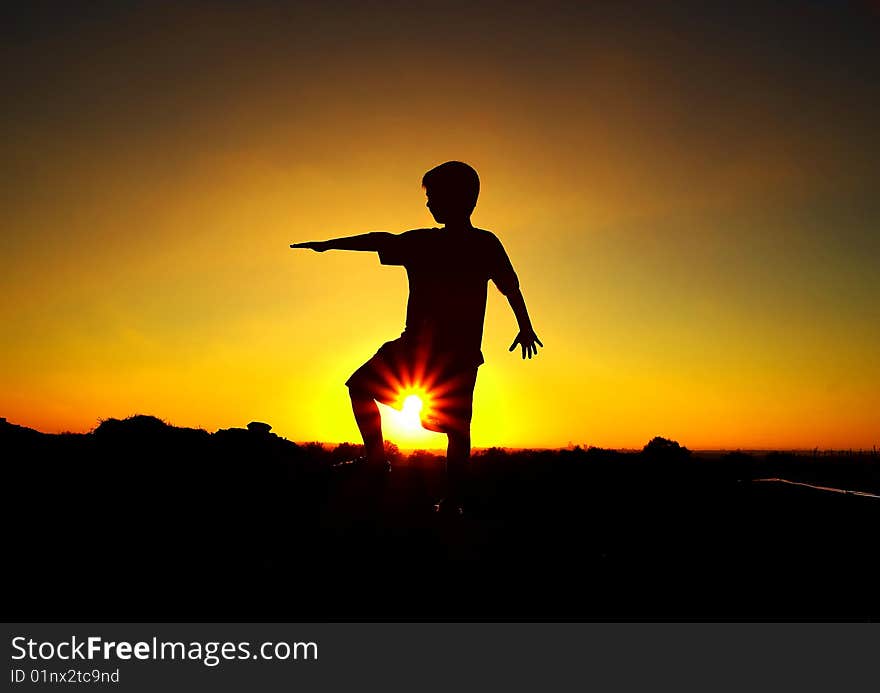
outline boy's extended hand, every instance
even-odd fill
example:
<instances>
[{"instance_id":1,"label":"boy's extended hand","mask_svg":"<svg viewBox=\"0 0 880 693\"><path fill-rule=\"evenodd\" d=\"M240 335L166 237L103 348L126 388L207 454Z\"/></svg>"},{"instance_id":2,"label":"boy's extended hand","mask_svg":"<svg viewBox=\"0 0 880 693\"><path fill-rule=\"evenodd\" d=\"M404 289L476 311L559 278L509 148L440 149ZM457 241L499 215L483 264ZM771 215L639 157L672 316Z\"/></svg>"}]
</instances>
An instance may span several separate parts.
<instances>
[{"instance_id":1,"label":"boy's extended hand","mask_svg":"<svg viewBox=\"0 0 880 693\"><path fill-rule=\"evenodd\" d=\"M315 241L311 242L297 243L289 245L292 248L300 248L309 249L313 250L317 252L325 252L328 248L328 244L323 241Z\"/></svg>"},{"instance_id":2,"label":"boy's extended hand","mask_svg":"<svg viewBox=\"0 0 880 693\"><path fill-rule=\"evenodd\" d=\"M543 347L543 345L535 333L532 329L521 329L513 343L508 350L513 351L517 344L520 344L522 351L522 358L525 359L527 354L529 359L538 352L538 345Z\"/></svg>"}]
</instances>

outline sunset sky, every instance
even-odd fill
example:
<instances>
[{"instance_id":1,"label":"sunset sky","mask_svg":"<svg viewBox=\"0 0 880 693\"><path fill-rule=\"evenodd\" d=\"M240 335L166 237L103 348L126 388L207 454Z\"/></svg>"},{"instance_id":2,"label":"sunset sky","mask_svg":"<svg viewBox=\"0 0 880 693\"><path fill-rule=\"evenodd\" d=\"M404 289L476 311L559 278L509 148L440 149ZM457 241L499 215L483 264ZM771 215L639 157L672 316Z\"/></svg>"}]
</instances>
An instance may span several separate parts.
<instances>
[{"instance_id":1,"label":"sunset sky","mask_svg":"<svg viewBox=\"0 0 880 693\"><path fill-rule=\"evenodd\" d=\"M290 250L289 243L364 232L433 226L420 185L422 173L447 159L465 160L479 170L483 190L472 222L495 232L507 248L544 349L531 362L507 351L518 329L504 297L490 285L472 432L474 445L640 447L657 434L694 448L867 448L880 443L880 15L877 3L802 2L708 10L705 3L611 4L604 9L583 9L588 3L247 2L104 3L72 9L65 3L35 3L2 21L2 207L0 211L0 417L44 431L88 431L102 419L147 412L177 425L217 430L261 419L291 441L359 441L344 382L353 370L403 329L407 287L404 269L380 265L375 254ZM408 435L383 408L389 438L403 447L445 445L443 435Z\"/></svg>"}]
</instances>

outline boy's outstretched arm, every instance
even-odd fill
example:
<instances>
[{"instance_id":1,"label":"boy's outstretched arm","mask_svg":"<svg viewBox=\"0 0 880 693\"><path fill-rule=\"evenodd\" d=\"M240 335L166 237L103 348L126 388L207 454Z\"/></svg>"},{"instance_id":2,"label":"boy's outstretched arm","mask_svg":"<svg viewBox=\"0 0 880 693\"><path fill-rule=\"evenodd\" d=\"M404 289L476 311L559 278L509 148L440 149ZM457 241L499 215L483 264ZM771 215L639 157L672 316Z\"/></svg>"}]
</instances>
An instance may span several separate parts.
<instances>
[{"instance_id":1,"label":"boy's outstretched arm","mask_svg":"<svg viewBox=\"0 0 880 693\"><path fill-rule=\"evenodd\" d=\"M386 232L372 232L354 236L331 239L324 241L315 241L291 244L290 248L300 248L311 249L317 252L321 252L334 249L360 251L378 251L382 245L393 234Z\"/></svg>"},{"instance_id":2,"label":"boy's outstretched arm","mask_svg":"<svg viewBox=\"0 0 880 693\"><path fill-rule=\"evenodd\" d=\"M519 328L519 333L508 351L513 351L517 344L520 344L522 351L522 358L525 359L527 355L530 360L538 350L538 346L544 346L538 338L533 329L523 296L520 289L517 287L507 294L508 301L516 317Z\"/></svg>"}]
</instances>

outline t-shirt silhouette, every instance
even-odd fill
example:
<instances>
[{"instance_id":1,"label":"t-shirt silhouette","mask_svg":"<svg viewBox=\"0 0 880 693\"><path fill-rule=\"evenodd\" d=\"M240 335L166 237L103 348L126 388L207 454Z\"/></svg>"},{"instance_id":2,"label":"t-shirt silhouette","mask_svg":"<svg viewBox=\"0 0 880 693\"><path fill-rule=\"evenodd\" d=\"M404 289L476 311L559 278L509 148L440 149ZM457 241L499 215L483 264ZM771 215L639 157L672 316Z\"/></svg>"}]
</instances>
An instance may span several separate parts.
<instances>
[{"instance_id":1,"label":"t-shirt silhouette","mask_svg":"<svg viewBox=\"0 0 880 693\"><path fill-rule=\"evenodd\" d=\"M464 366L478 366L484 362L481 343L487 296L487 282L491 279L503 294L508 295L519 288L518 278L500 241L492 232L475 228L455 231L425 227L383 237L378 252L381 264L404 266L407 272L409 288L405 330L400 337L407 341L429 344L430 348Z\"/></svg>"}]
</instances>

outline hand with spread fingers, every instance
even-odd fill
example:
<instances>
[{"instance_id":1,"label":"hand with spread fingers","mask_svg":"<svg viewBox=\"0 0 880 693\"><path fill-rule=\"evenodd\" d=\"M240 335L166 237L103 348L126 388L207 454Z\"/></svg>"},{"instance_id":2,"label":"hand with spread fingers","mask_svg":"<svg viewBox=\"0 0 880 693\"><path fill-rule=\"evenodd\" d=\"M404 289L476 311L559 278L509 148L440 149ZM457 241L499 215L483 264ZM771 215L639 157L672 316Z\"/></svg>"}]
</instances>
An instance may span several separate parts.
<instances>
[{"instance_id":1,"label":"hand with spread fingers","mask_svg":"<svg viewBox=\"0 0 880 693\"><path fill-rule=\"evenodd\" d=\"M522 352L522 358L525 359L527 355L529 359L538 353L538 346L544 346L533 330L529 328L521 329L508 351L513 351L518 343L520 344Z\"/></svg>"}]
</instances>

